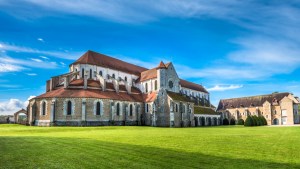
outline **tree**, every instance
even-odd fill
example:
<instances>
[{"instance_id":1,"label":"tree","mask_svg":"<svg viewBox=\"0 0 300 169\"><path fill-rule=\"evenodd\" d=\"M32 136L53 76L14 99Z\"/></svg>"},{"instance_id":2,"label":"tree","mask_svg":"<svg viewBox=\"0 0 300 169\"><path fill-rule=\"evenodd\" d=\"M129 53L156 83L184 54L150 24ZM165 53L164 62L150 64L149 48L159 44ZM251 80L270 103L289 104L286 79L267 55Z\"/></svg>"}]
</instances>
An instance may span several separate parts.
<instances>
[{"instance_id":1,"label":"tree","mask_svg":"<svg viewBox=\"0 0 300 169\"><path fill-rule=\"evenodd\" d=\"M226 117L224 120L223 118L223 125L229 125L229 121Z\"/></svg>"},{"instance_id":2,"label":"tree","mask_svg":"<svg viewBox=\"0 0 300 169\"><path fill-rule=\"evenodd\" d=\"M244 126L253 126L254 125L253 118L250 116L249 115L246 119L245 124L244 122Z\"/></svg>"},{"instance_id":3,"label":"tree","mask_svg":"<svg viewBox=\"0 0 300 169\"><path fill-rule=\"evenodd\" d=\"M230 123L230 125L235 125L236 121L234 118L231 118Z\"/></svg>"},{"instance_id":4,"label":"tree","mask_svg":"<svg viewBox=\"0 0 300 169\"><path fill-rule=\"evenodd\" d=\"M259 118L255 115L253 116L252 117L253 121L253 125L256 126L260 126L261 125L260 122Z\"/></svg>"},{"instance_id":5,"label":"tree","mask_svg":"<svg viewBox=\"0 0 300 169\"><path fill-rule=\"evenodd\" d=\"M244 123L245 123L243 119L239 119L237 125L244 125Z\"/></svg>"},{"instance_id":6,"label":"tree","mask_svg":"<svg viewBox=\"0 0 300 169\"><path fill-rule=\"evenodd\" d=\"M262 125L267 125L267 121L264 116L259 116L259 117L261 120Z\"/></svg>"}]
</instances>

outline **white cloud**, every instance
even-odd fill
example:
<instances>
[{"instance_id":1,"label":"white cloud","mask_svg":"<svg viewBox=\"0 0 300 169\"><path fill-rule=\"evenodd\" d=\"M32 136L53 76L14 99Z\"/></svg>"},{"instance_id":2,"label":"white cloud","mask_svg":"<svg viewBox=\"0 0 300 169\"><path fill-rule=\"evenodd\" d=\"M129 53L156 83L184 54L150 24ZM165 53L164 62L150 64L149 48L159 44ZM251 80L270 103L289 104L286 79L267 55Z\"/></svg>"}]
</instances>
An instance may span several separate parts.
<instances>
[{"instance_id":1,"label":"white cloud","mask_svg":"<svg viewBox=\"0 0 300 169\"><path fill-rule=\"evenodd\" d=\"M1 48L7 51L19 52L28 53L38 54L51 56L54 57L65 59L69 59L72 60L77 58L83 53L79 52L71 52L73 53L67 52L49 51L45 51L31 48L29 47L25 47L21 46L13 45L6 43L2 43L2 47Z\"/></svg>"},{"instance_id":2,"label":"white cloud","mask_svg":"<svg viewBox=\"0 0 300 169\"><path fill-rule=\"evenodd\" d=\"M217 85L211 88L207 88L208 91L224 91L238 89L243 87L243 85Z\"/></svg>"},{"instance_id":3,"label":"white cloud","mask_svg":"<svg viewBox=\"0 0 300 169\"><path fill-rule=\"evenodd\" d=\"M45 56L39 56L39 57L44 59L49 60L49 58Z\"/></svg>"},{"instance_id":4,"label":"white cloud","mask_svg":"<svg viewBox=\"0 0 300 169\"><path fill-rule=\"evenodd\" d=\"M43 42L45 41L41 38L36 39L41 42Z\"/></svg>"},{"instance_id":5,"label":"white cloud","mask_svg":"<svg viewBox=\"0 0 300 169\"><path fill-rule=\"evenodd\" d=\"M40 59L32 58L29 58L33 61L38 62L44 62Z\"/></svg>"},{"instance_id":6,"label":"white cloud","mask_svg":"<svg viewBox=\"0 0 300 169\"><path fill-rule=\"evenodd\" d=\"M13 98L6 101L4 101L0 102L0 115L14 115L12 114L18 111L23 108L26 109L26 108L28 104L30 99L34 98L36 96L30 96L26 101L18 100L20 99L15 99Z\"/></svg>"},{"instance_id":7,"label":"white cloud","mask_svg":"<svg viewBox=\"0 0 300 169\"><path fill-rule=\"evenodd\" d=\"M3 73L6 72L15 72L20 71L26 68L23 67L18 65L9 64L5 63L1 63L1 60L0 63L0 73L3 72Z\"/></svg>"},{"instance_id":8,"label":"white cloud","mask_svg":"<svg viewBox=\"0 0 300 169\"><path fill-rule=\"evenodd\" d=\"M37 76L37 74L35 73L25 73L29 76Z\"/></svg>"}]
</instances>

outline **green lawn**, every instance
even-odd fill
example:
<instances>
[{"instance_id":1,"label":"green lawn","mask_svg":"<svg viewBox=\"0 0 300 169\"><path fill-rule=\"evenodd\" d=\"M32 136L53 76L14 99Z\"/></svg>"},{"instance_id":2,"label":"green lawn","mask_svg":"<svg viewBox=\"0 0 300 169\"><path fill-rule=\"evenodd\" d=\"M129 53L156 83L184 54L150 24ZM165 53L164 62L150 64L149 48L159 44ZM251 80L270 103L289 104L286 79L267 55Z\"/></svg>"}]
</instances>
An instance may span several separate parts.
<instances>
[{"instance_id":1,"label":"green lawn","mask_svg":"<svg viewBox=\"0 0 300 169\"><path fill-rule=\"evenodd\" d=\"M300 127L230 127L178 128L129 127L33 127L17 125L0 125L0 168L237 168L241 169L246 168L300 168Z\"/></svg>"}]
</instances>

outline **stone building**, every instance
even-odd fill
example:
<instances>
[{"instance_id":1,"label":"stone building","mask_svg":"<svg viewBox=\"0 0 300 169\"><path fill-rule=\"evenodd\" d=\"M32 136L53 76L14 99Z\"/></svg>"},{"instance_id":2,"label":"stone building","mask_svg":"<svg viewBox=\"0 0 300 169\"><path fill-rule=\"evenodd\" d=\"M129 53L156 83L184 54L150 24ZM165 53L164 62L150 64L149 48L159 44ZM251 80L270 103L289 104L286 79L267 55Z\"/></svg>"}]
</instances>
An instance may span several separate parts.
<instances>
[{"instance_id":1,"label":"stone building","mask_svg":"<svg viewBox=\"0 0 300 169\"><path fill-rule=\"evenodd\" d=\"M264 116L267 121L268 125L288 125L299 124L300 122L299 102L299 98L290 93L271 93L273 94L255 96L236 98L228 99L224 99L220 100L217 110L217 112L222 113L222 117L230 120L232 118L236 120L241 119L246 120L247 116L251 115Z\"/></svg>"},{"instance_id":2,"label":"stone building","mask_svg":"<svg viewBox=\"0 0 300 169\"><path fill-rule=\"evenodd\" d=\"M143 125L169 127L180 127L195 126L197 121L195 115L195 107L206 108L196 113L204 114L212 110L209 99L209 94L203 86L180 79L172 63L165 63L161 62L158 66L152 69L148 69L138 66L101 54L92 51L88 51L71 65L70 64L68 73L52 77L46 82L46 91L45 93L30 100L27 108L28 120L28 125L49 126L55 125L62 126L66 125L79 126L118 125ZM208 116L212 115L208 113Z\"/></svg>"}]
</instances>

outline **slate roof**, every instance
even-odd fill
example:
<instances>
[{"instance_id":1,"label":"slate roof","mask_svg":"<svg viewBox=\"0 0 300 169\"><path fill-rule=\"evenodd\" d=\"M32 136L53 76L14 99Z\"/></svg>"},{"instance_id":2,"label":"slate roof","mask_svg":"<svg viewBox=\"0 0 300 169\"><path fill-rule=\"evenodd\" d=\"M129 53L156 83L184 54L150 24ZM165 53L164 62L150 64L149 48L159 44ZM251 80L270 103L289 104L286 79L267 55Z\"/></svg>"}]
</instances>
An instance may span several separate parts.
<instances>
[{"instance_id":1,"label":"slate roof","mask_svg":"<svg viewBox=\"0 0 300 169\"><path fill-rule=\"evenodd\" d=\"M128 63L112 57L89 50L84 54L77 60L73 63L71 64L88 64L100 66L116 70L118 70L140 76L141 72L148 70L148 69L132 64Z\"/></svg>"},{"instance_id":2,"label":"slate roof","mask_svg":"<svg viewBox=\"0 0 300 169\"><path fill-rule=\"evenodd\" d=\"M262 106L265 101L267 101L270 103L272 103L275 98L278 102L279 101L290 94L291 93L285 92L283 93L274 93L266 95L262 95L245 97L237 98L225 99L221 99L218 106L217 110L223 110L232 108L249 107L253 107Z\"/></svg>"}]
</instances>

